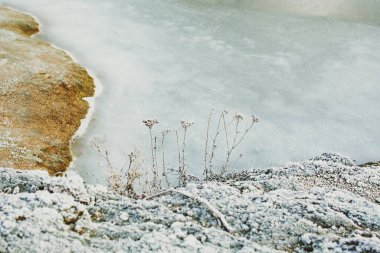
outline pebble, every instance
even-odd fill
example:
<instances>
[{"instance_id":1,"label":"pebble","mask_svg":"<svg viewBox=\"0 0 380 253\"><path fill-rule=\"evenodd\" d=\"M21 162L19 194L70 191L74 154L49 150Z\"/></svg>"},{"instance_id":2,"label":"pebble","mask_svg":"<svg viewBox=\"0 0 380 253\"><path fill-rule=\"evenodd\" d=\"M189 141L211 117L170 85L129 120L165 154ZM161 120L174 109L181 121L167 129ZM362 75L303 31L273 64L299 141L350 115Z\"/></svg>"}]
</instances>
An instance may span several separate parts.
<instances>
[{"instance_id":1,"label":"pebble","mask_svg":"<svg viewBox=\"0 0 380 253\"><path fill-rule=\"evenodd\" d=\"M128 221L129 219L129 214L125 212L123 213L121 213L120 218L122 221Z\"/></svg>"}]
</instances>

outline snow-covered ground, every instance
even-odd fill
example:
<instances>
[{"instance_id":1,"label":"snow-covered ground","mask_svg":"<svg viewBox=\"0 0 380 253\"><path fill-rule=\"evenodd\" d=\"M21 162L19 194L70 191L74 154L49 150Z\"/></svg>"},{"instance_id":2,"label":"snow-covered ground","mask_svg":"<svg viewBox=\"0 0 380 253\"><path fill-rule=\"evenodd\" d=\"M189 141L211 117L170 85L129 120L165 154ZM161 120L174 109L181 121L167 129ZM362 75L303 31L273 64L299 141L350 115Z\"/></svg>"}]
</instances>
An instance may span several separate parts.
<instances>
[{"instance_id":1,"label":"snow-covered ground","mask_svg":"<svg viewBox=\"0 0 380 253\"><path fill-rule=\"evenodd\" d=\"M75 166L89 182L104 181L103 170L97 169L98 155L90 151L87 143L95 136L106 136L112 159L118 164L123 164L127 153L134 147L149 144L148 132L141 122L144 118L157 117L162 128L177 128L180 119L189 119L197 122L189 132L189 161L191 168L200 168L202 163L204 138L209 110L213 108L257 114L262 122L250 133L249 140L242 144L241 150L245 155L239 167L264 166L269 164L304 159L326 151L337 151L348 155L360 162L379 159L380 136L378 132L380 127L380 26L380 2L375 0L273 1L256 0L248 1L219 0L56 0L0 0L0 2L28 12L37 17L42 24L42 32L39 36L67 50L81 63L95 74L104 87L103 93L96 100L96 109L87 132L76 142L74 149L77 159Z\"/></svg>"}]
</instances>

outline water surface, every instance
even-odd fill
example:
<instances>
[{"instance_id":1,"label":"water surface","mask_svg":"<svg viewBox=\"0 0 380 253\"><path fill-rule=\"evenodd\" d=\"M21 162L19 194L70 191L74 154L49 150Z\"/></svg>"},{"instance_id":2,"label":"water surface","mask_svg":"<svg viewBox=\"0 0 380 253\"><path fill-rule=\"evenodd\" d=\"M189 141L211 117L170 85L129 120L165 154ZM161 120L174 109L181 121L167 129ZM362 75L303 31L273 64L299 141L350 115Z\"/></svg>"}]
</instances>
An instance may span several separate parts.
<instances>
[{"instance_id":1,"label":"water surface","mask_svg":"<svg viewBox=\"0 0 380 253\"><path fill-rule=\"evenodd\" d=\"M379 130L380 126L380 1L370 0L325 0L319 1L297 0L240 0L111 0L107 1L93 0L2 0L1 2L29 12L38 17L43 24L41 36L73 54L78 62L92 70L102 83L104 91L96 100L96 111L86 133L74 145L74 152L78 158L74 167L90 182L104 182L105 169L98 165L100 159L86 144L97 135L106 138L106 144L116 165L120 165L125 161L127 153L137 146L149 154L149 135L141 120L153 117L160 119L160 128L177 128L181 119L193 120L196 124L189 130L188 141L190 170L199 175L203 167L203 148L208 115L212 108L236 111L259 116L261 121L248 136L236 154L245 153L237 167L265 166L310 158L323 152L332 151L343 153L358 161L379 160L380 138ZM167 144L174 147L167 152L175 154L174 135ZM169 163L175 166L175 159Z\"/></svg>"}]
</instances>

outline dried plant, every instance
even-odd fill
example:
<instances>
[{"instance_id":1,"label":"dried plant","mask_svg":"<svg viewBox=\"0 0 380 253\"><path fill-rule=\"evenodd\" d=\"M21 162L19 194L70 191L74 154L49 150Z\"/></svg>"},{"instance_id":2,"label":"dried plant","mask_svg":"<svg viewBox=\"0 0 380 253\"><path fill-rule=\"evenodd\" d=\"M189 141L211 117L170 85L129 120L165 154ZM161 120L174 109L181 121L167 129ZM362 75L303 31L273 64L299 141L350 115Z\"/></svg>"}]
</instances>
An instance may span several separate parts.
<instances>
[{"instance_id":1,"label":"dried plant","mask_svg":"<svg viewBox=\"0 0 380 253\"><path fill-rule=\"evenodd\" d=\"M152 129L154 125L159 123L160 122L156 119L145 119L147 120L143 120L143 123L148 127L150 135L151 150L152 158L152 167L153 175L152 188L155 189L159 189L161 188L161 184L159 176L159 172L157 158L157 139L158 138L154 137L153 138Z\"/></svg>"},{"instance_id":2,"label":"dried plant","mask_svg":"<svg viewBox=\"0 0 380 253\"><path fill-rule=\"evenodd\" d=\"M205 178L206 181L208 181L210 174L209 176L210 171L209 171L207 163L209 158L208 145L209 139L209 135L211 119L213 113L213 109L212 109L209 115L208 120L206 136L205 148L204 155L204 170L203 174Z\"/></svg>"},{"instance_id":3,"label":"dried plant","mask_svg":"<svg viewBox=\"0 0 380 253\"><path fill-rule=\"evenodd\" d=\"M213 173L213 163L212 163L215 156L215 152L217 147L216 142L218 137L220 133L220 127L221 121L224 116L224 115L228 112L224 110L220 115L217 126L216 132L212 142L212 146L211 153L209 159L209 169L208 167L209 173L208 173L211 177Z\"/></svg>"},{"instance_id":4,"label":"dried plant","mask_svg":"<svg viewBox=\"0 0 380 253\"><path fill-rule=\"evenodd\" d=\"M110 154L107 148L102 148L100 144L98 139L93 139L90 144L94 151L98 153L107 163L107 178L108 186L115 192L122 195L126 195L132 198L137 198L139 195L136 190L136 180L142 177L147 175L146 165L144 166L141 158L140 152L136 149L128 155L128 161L119 169L114 166L111 161ZM126 166L127 170L125 171ZM142 190L145 191L145 189Z\"/></svg>"},{"instance_id":5,"label":"dried plant","mask_svg":"<svg viewBox=\"0 0 380 253\"><path fill-rule=\"evenodd\" d=\"M141 154L136 151L132 152L128 155L128 159L120 169L115 168L112 163L110 157L110 152L106 149L103 150L97 142L92 143L93 149L106 161L108 170L108 183L110 187L120 194L125 194L132 197L140 196L136 190L136 182L142 183L142 188L143 194L154 194L172 186L169 179L174 176L178 178L178 187L185 187L189 181L201 181L200 179L188 173L188 165L186 157L187 145L187 134L190 127L193 126L194 122L182 120L179 129L175 131L178 156L178 168L167 167L166 143L167 135L173 131L170 129L164 129L161 133L160 146L161 150L162 162L158 162L158 147L157 143L159 138L153 134L153 127L160 122L156 119L143 120L144 125L148 128L150 140L151 164L150 169L141 162ZM204 170L203 174L206 181L223 177L227 172L230 166L231 159L233 154L241 143L246 138L247 134L258 120L255 116L251 116L251 121L247 127L243 128L241 122L245 119L242 113L236 113L229 117L228 111L224 110L218 114L215 131L212 135L211 129L214 110L211 110L208 120L205 146L204 153ZM214 162L218 145L220 144L219 136L224 136L226 153L219 173L215 170L216 166ZM235 166L243 154L240 154L232 165ZM242 132L241 128L245 129Z\"/></svg>"},{"instance_id":6,"label":"dried plant","mask_svg":"<svg viewBox=\"0 0 380 253\"><path fill-rule=\"evenodd\" d=\"M124 168L121 169L121 172L124 177L122 178L127 178L125 186L125 190L127 191L129 197L130 196L137 196L135 189L134 184L136 180L143 176L143 171L141 171L141 168L144 168L139 164L138 156L135 151L128 154L129 161L128 162L128 168L126 172L124 174Z\"/></svg>"},{"instance_id":7,"label":"dried plant","mask_svg":"<svg viewBox=\"0 0 380 253\"><path fill-rule=\"evenodd\" d=\"M167 187L170 187L171 184L170 184L166 167L165 154L165 137L173 130L169 129L166 129L162 131L161 147L162 151L162 175L165 179Z\"/></svg>"},{"instance_id":8,"label":"dried plant","mask_svg":"<svg viewBox=\"0 0 380 253\"><path fill-rule=\"evenodd\" d=\"M188 177L187 172L187 166L185 154L186 154L186 137L188 128L190 128L194 123L195 122L182 120L181 123L182 128L183 132L182 143L181 152L178 153L180 154L179 159L180 163L179 168L179 186L181 187L186 186ZM179 149L178 140L178 132L176 132L177 136L177 145Z\"/></svg>"},{"instance_id":9,"label":"dried plant","mask_svg":"<svg viewBox=\"0 0 380 253\"><path fill-rule=\"evenodd\" d=\"M246 128L242 135L238 135L240 134L239 126L240 122L244 119L243 115L240 113L236 113L233 117L235 124L234 135L232 144L230 147L228 140L228 133L226 125L227 124L224 124L225 128L226 138L226 142L227 150L226 159L222 168L221 174L219 175L223 176L227 172L228 166L231 156L232 153L243 140L246 136L253 126L253 125L259 121L258 118L253 115L251 117L251 121L250 125ZM242 153L241 155L238 157L242 157ZM225 119L224 122L225 123Z\"/></svg>"},{"instance_id":10,"label":"dried plant","mask_svg":"<svg viewBox=\"0 0 380 253\"><path fill-rule=\"evenodd\" d=\"M239 113L235 113L229 121L226 120L228 112L227 110L223 110L218 117L217 126L214 137L212 141L211 147L209 147L209 140L210 124L212 116L213 110L210 114L207 127L207 131L205 148L204 161L204 173L206 181L215 176L214 164L213 162L216 154L217 144L218 138L220 134L224 133L226 149L225 161L224 162L219 176L224 176L228 169L228 168L232 153L233 153L246 136L253 126L258 120L255 116L251 116L251 122L249 126L244 130L243 134L240 134L240 124L244 118L243 114ZM229 134L229 128L234 122L235 124L232 140ZM240 154L238 160L244 155ZM238 162L236 160L235 164Z\"/></svg>"},{"instance_id":11,"label":"dried plant","mask_svg":"<svg viewBox=\"0 0 380 253\"><path fill-rule=\"evenodd\" d=\"M213 178L215 174L213 161L214 160L217 147L217 140L219 135L224 131L226 132L226 142L228 143L227 133L227 129L229 125L233 122L233 120L227 124L226 125L225 117L228 113L228 111L227 110L223 110L220 114L217 125L214 138L212 139L211 152L209 152L208 142L210 127L210 123L213 111L211 111L209 118L207 129L207 135L205 147L205 166L204 170L205 180L208 182L209 178ZM221 127L222 119L223 121L224 129Z\"/></svg>"}]
</instances>

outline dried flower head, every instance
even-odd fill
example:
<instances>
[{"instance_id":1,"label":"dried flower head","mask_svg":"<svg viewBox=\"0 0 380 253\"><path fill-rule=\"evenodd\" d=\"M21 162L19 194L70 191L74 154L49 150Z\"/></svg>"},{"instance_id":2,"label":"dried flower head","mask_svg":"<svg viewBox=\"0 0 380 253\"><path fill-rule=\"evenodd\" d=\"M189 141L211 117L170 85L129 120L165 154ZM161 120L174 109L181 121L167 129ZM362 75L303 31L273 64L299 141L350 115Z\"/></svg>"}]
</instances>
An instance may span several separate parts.
<instances>
[{"instance_id":1,"label":"dried flower head","mask_svg":"<svg viewBox=\"0 0 380 253\"><path fill-rule=\"evenodd\" d=\"M233 117L236 119L234 120L240 121L244 119L243 114L241 113L235 113Z\"/></svg>"},{"instance_id":2,"label":"dried flower head","mask_svg":"<svg viewBox=\"0 0 380 253\"><path fill-rule=\"evenodd\" d=\"M252 116L252 123L256 123L260 121L259 120L256 116L252 115L251 118Z\"/></svg>"},{"instance_id":3,"label":"dried flower head","mask_svg":"<svg viewBox=\"0 0 380 253\"><path fill-rule=\"evenodd\" d=\"M225 108L222 112L222 114L226 115L227 113L228 115L228 112Z\"/></svg>"},{"instance_id":4,"label":"dried flower head","mask_svg":"<svg viewBox=\"0 0 380 253\"><path fill-rule=\"evenodd\" d=\"M128 154L128 156L130 160L134 160L136 158L136 154L134 152L130 152L132 153Z\"/></svg>"},{"instance_id":5,"label":"dried flower head","mask_svg":"<svg viewBox=\"0 0 380 253\"><path fill-rule=\"evenodd\" d=\"M168 134L173 130L168 128L166 130L165 128L162 132L162 136L166 136Z\"/></svg>"},{"instance_id":6,"label":"dried flower head","mask_svg":"<svg viewBox=\"0 0 380 253\"><path fill-rule=\"evenodd\" d=\"M157 124L160 122L156 119L145 119L147 120L143 120L143 122L145 125L146 126L150 129L156 124Z\"/></svg>"},{"instance_id":7,"label":"dried flower head","mask_svg":"<svg viewBox=\"0 0 380 253\"><path fill-rule=\"evenodd\" d=\"M193 125L194 123L195 122L182 120L181 121L182 128L186 129Z\"/></svg>"}]
</instances>

